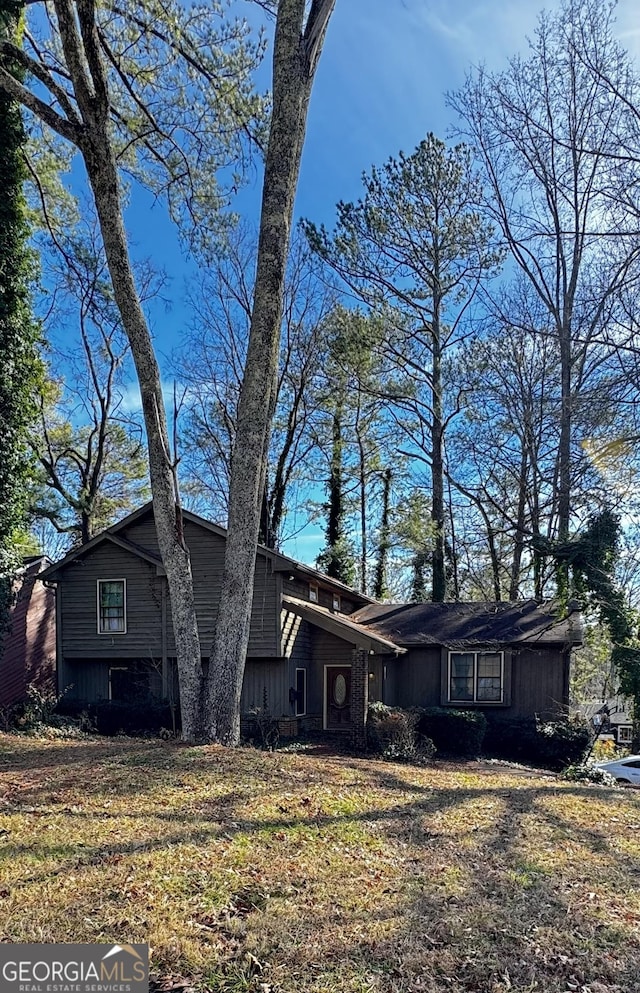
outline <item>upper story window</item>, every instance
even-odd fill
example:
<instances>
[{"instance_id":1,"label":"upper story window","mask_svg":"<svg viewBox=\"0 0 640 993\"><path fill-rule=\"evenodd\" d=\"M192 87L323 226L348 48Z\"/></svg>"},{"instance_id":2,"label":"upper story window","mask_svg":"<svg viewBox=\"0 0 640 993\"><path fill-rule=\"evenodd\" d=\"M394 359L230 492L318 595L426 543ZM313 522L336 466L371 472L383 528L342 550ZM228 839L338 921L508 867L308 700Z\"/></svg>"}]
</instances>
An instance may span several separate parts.
<instances>
[{"instance_id":1,"label":"upper story window","mask_svg":"<svg viewBox=\"0 0 640 993\"><path fill-rule=\"evenodd\" d=\"M485 652L449 652L448 700L452 702L469 703L502 703L504 692L504 652Z\"/></svg>"},{"instance_id":2,"label":"upper story window","mask_svg":"<svg viewBox=\"0 0 640 993\"><path fill-rule=\"evenodd\" d=\"M335 611L341 611L341 599L340 595L334 593L332 596L332 609Z\"/></svg>"},{"instance_id":3,"label":"upper story window","mask_svg":"<svg viewBox=\"0 0 640 993\"><path fill-rule=\"evenodd\" d=\"M126 580L122 579L115 580L98 580L98 634L126 634Z\"/></svg>"},{"instance_id":4,"label":"upper story window","mask_svg":"<svg viewBox=\"0 0 640 993\"><path fill-rule=\"evenodd\" d=\"M309 583L309 601L313 603L319 603L319 596L318 585L315 583Z\"/></svg>"}]
</instances>

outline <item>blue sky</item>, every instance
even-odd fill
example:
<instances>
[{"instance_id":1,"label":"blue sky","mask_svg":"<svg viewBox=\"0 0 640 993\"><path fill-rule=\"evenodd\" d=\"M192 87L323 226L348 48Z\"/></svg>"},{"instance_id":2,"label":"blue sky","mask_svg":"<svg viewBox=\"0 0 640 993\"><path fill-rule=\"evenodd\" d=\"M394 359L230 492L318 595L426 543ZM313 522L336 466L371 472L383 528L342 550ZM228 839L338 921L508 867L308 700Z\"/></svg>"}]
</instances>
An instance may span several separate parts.
<instances>
[{"instance_id":1,"label":"blue sky","mask_svg":"<svg viewBox=\"0 0 640 993\"><path fill-rule=\"evenodd\" d=\"M445 91L459 88L470 68L483 62L491 69L501 69L510 56L526 50L526 38L533 34L540 9L556 9L556 0L539 4L534 0L337 0L314 86L295 213L332 226L336 201L358 198L361 174L401 150L410 152L430 130L443 139L455 121L445 103ZM178 345L187 317L182 304L184 284L190 268L180 255L176 236L159 204L151 209L149 200L135 197L126 219L136 254L149 256L170 274L171 310L167 313L163 304L152 310L151 316L161 361ZM618 11L618 35L630 52L640 56L640 23L637 0L620 0ZM260 179L259 175L238 198L234 208L257 224L259 216ZM288 553L308 561L318 545L317 525L288 546ZM238 7L249 14L257 9L246 0L239 0ZM265 66L263 85L267 86L270 65Z\"/></svg>"}]
</instances>

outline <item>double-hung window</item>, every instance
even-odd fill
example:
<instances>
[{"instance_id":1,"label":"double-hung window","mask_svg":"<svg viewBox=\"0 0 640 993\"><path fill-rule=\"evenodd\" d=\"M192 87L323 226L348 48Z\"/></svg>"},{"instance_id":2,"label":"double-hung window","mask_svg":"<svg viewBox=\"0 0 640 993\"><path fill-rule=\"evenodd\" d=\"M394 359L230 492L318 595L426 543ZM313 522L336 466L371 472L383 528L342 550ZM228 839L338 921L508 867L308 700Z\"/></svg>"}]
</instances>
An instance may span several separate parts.
<instances>
[{"instance_id":1,"label":"double-hung window","mask_svg":"<svg viewBox=\"0 0 640 993\"><path fill-rule=\"evenodd\" d=\"M98 580L97 596L98 600L98 634L126 634L126 581L123 579L109 580Z\"/></svg>"},{"instance_id":2,"label":"double-hung window","mask_svg":"<svg viewBox=\"0 0 640 993\"><path fill-rule=\"evenodd\" d=\"M504 696L504 652L476 651L472 652L449 652L448 693L448 702L473 703L502 703Z\"/></svg>"}]
</instances>

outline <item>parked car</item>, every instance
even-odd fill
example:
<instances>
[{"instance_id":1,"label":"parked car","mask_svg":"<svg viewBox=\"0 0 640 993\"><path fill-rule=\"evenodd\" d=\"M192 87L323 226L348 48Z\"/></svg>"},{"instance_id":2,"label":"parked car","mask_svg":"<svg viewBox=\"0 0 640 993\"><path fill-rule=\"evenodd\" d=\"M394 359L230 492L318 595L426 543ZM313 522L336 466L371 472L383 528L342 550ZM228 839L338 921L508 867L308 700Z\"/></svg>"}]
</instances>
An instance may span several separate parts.
<instances>
[{"instance_id":1,"label":"parked car","mask_svg":"<svg viewBox=\"0 0 640 993\"><path fill-rule=\"evenodd\" d=\"M620 785L640 787L640 755L632 755L624 758L613 760L603 761L595 763L595 767L607 772L615 778Z\"/></svg>"}]
</instances>

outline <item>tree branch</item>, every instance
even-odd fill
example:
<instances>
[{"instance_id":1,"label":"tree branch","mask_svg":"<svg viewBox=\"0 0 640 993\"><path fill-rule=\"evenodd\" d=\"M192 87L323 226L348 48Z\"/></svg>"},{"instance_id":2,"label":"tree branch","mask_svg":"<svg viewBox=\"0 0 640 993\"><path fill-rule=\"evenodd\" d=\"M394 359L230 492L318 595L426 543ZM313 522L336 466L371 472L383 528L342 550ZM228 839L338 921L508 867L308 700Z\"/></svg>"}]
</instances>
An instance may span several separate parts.
<instances>
[{"instance_id":1,"label":"tree branch","mask_svg":"<svg viewBox=\"0 0 640 993\"><path fill-rule=\"evenodd\" d=\"M0 66L0 88L11 97L35 114L44 123L61 136L78 147L82 138L82 130L80 126L69 121L61 116L49 105L36 96L14 78L4 67Z\"/></svg>"}]
</instances>

